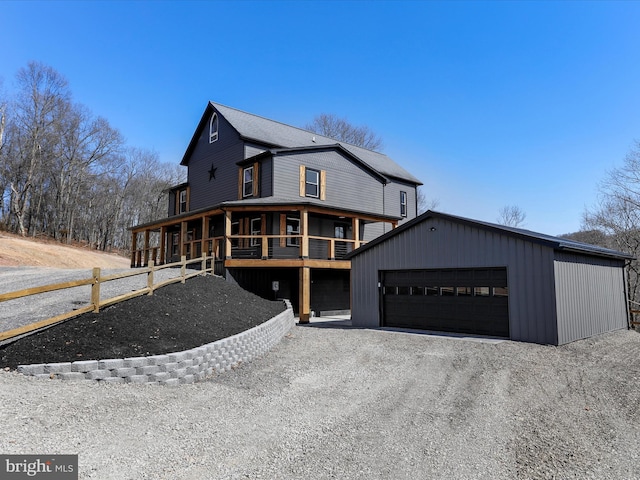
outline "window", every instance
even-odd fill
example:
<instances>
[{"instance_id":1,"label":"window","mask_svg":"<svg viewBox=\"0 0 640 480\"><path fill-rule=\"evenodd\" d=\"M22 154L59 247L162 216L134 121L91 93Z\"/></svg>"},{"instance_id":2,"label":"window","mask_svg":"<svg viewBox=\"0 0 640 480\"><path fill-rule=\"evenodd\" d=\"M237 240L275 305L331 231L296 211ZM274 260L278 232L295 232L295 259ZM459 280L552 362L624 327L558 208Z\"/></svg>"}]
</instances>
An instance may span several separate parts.
<instances>
[{"instance_id":1,"label":"window","mask_svg":"<svg viewBox=\"0 0 640 480\"><path fill-rule=\"evenodd\" d=\"M231 236L239 235L240 227L240 225L238 221L234 221L236 222L232 222L231 229ZM239 245L239 239L237 238L233 238L232 237L231 242L232 247L238 247Z\"/></svg>"},{"instance_id":2,"label":"window","mask_svg":"<svg viewBox=\"0 0 640 480\"><path fill-rule=\"evenodd\" d=\"M425 294L428 296L438 296L439 291L438 287L430 286L426 287L425 288Z\"/></svg>"},{"instance_id":3,"label":"window","mask_svg":"<svg viewBox=\"0 0 640 480\"><path fill-rule=\"evenodd\" d=\"M299 235L300 231L300 220L296 218L287 217L286 224L286 235ZM299 246L301 240L297 237L292 238L287 238L287 246Z\"/></svg>"},{"instance_id":4,"label":"window","mask_svg":"<svg viewBox=\"0 0 640 480\"><path fill-rule=\"evenodd\" d=\"M334 226L334 238L339 239L346 239L347 237L348 225L346 224L335 223Z\"/></svg>"},{"instance_id":5,"label":"window","mask_svg":"<svg viewBox=\"0 0 640 480\"><path fill-rule=\"evenodd\" d=\"M407 193L401 190L400 195L400 212L402 217L406 217L407 215Z\"/></svg>"},{"instance_id":6,"label":"window","mask_svg":"<svg viewBox=\"0 0 640 480\"><path fill-rule=\"evenodd\" d=\"M243 197L249 197L253 195L254 170L254 166L243 168Z\"/></svg>"},{"instance_id":7,"label":"window","mask_svg":"<svg viewBox=\"0 0 640 480\"><path fill-rule=\"evenodd\" d=\"M410 295L410 287L406 286L398 286L397 289L397 295Z\"/></svg>"},{"instance_id":8,"label":"window","mask_svg":"<svg viewBox=\"0 0 640 480\"><path fill-rule=\"evenodd\" d=\"M319 186L320 178L320 172L315 170L310 169L306 169L305 176L305 195L308 197L318 198L319 196L320 184Z\"/></svg>"},{"instance_id":9,"label":"window","mask_svg":"<svg viewBox=\"0 0 640 480\"><path fill-rule=\"evenodd\" d=\"M383 289L383 295L396 295L397 293L397 287L393 286L384 286Z\"/></svg>"},{"instance_id":10,"label":"window","mask_svg":"<svg viewBox=\"0 0 640 480\"><path fill-rule=\"evenodd\" d=\"M456 287L456 294L459 296L472 296L473 289L471 288L473 287Z\"/></svg>"},{"instance_id":11,"label":"window","mask_svg":"<svg viewBox=\"0 0 640 480\"><path fill-rule=\"evenodd\" d=\"M474 287L474 296L479 297L489 297L490 295L490 287Z\"/></svg>"},{"instance_id":12,"label":"window","mask_svg":"<svg viewBox=\"0 0 640 480\"><path fill-rule=\"evenodd\" d=\"M320 170L307 169L305 165L300 165L299 190L299 195L302 197L318 198L320 200L326 200L326 171Z\"/></svg>"},{"instance_id":13,"label":"window","mask_svg":"<svg viewBox=\"0 0 640 480\"><path fill-rule=\"evenodd\" d=\"M251 236L252 234L251 242L251 246L259 246L260 244L260 238L255 237L261 235L261 218L254 218L252 219L251 220Z\"/></svg>"},{"instance_id":14,"label":"window","mask_svg":"<svg viewBox=\"0 0 640 480\"><path fill-rule=\"evenodd\" d=\"M441 296L454 296L455 294L455 287L440 287L440 292Z\"/></svg>"},{"instance_id":15,"label":"window","mask_svg":"<svg viewBox=\"0 0 640 480\"><path fill-rule=\"evenodd\" d=\"M179 193L179 208L178 213L183 213L187 211L187 191L182 189Z\"/></svg>"},{"instance_id":16,"label":"window","mask_svg":"<svg viewBox=\"0 0 640 480\"><path fill-rule=\"evenodd\" d=\"M209 143L212 143L218 140L218 120L217 113L214 112L210 120L209 139Z\"/></svg>"},{"instance_id":17,"label":"window","mask_svg":"<svg viewBox=\"0 0 640 480\"><path fill-rule=\"evenodd\" d=\"M172 235L172 255L175 256L179 255L180 234L179 232L174 232Z\"/></svg>"},{"instance_id":18,"label":"window","mask_svg":"<svg viewBox=\"0 0 640 480\"><path fill-rule=\"evenodd\" d=\"M496 297L508 297L508 287L493 287L493 296Z\"/></svg>"}]
</instances>

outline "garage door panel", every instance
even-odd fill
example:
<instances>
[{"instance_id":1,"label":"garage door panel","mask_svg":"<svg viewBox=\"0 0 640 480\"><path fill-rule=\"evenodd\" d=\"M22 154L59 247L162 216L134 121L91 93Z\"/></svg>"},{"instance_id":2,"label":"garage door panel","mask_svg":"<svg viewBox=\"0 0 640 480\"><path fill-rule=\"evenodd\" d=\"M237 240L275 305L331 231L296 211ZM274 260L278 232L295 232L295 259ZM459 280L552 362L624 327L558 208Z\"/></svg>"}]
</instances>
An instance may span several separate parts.
<instances>
[{"instance_id":1,"label":"garage door panel","mask_svg":"<svg viewBox=\"0 0 640 480\"><path fill-rule=\"evenodd\" d=\"M507 273L505 268L485 268L483 269L440 269L395 271L383 272L383 325L390 326L430 330L509 337L508 296L498 296L507 293Z\"/></svg>"}]
</instances>

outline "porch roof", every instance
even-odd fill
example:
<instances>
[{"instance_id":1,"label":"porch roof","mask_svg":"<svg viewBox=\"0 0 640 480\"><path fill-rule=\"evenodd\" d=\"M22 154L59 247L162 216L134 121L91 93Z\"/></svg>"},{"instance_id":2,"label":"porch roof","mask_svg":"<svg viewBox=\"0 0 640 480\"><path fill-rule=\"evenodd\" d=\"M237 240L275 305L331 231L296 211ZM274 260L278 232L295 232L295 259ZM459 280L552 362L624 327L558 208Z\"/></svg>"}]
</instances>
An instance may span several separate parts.
<instances>
[{"instance_id":1,"label":"porch roof","mask_svg":"<svg viewBox=\"0 0 640 480\"><path fill-rule=\"evenodd\" d=\"M261 212L283 210L299 210L306 208L313 212L339 216L354 217L373 222L379 221L386 222L398 222L402 217L390 215L382 215L356 210L332 207L324 205L312 200L303 200L294 202L289 199L282 199L270 197L223 202L213 206L195 210L153 221L128 227L129 231L141 231L158 228L179 223L183 221L208 215L217 215L222 214L226 211L247 211L256 210Z\"/></svg>"}]
</instances>

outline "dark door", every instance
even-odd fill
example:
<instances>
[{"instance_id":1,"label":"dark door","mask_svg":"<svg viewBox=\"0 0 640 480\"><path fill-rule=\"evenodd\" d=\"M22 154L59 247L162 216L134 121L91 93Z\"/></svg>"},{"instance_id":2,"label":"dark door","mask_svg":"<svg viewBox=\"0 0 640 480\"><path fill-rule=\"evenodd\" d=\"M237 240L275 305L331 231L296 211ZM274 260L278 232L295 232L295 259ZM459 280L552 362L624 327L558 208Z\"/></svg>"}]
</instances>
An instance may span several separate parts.
<instances>
[{"instance_id":1,"label":"dark door","mask_svg":"<svg viewBox=\"0 0 640 480\"><path fill-rule=\"evenodd\" d=\"M382 273L382 292L383 326L397 327L504 337L509 337L508 292L506 268L478 268L474 269L442 269L386 271Z\"/></svg>"}]
</instances>

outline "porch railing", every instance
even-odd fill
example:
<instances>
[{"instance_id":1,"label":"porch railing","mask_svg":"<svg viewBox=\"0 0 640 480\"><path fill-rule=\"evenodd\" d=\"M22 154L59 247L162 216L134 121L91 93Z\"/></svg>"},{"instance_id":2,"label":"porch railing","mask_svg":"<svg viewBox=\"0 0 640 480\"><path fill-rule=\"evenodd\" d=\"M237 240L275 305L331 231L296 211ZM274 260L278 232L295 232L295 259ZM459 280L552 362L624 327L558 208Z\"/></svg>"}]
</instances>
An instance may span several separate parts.
<instances>
[{"instance_id":1,"label":"porch railing","mask_svg":"<svg viewBox=\"0 0 640 480\"><path fill-rule=\"evenodd\" d=\"M226 237L214 237L192 240L183 243L183 253L187 259L198 258L204 253L213 257L214 261L221 262L226 258L266 260L273 259L294 259L303 257L303 251L310 259L329 260L341 260L356 247L356 240L310 235L306 237L307 245L303 250L304 235L229 235L231 250L230 255L226 256ZM159 247L150 247L135 251L132 256L134 266L145 266L151 259L157 264L162 263ZM171 245L166 255L166 261L180 257L180 246ZM366 243L360 240L359 245Z\"/></svg>"}]
</instances>

